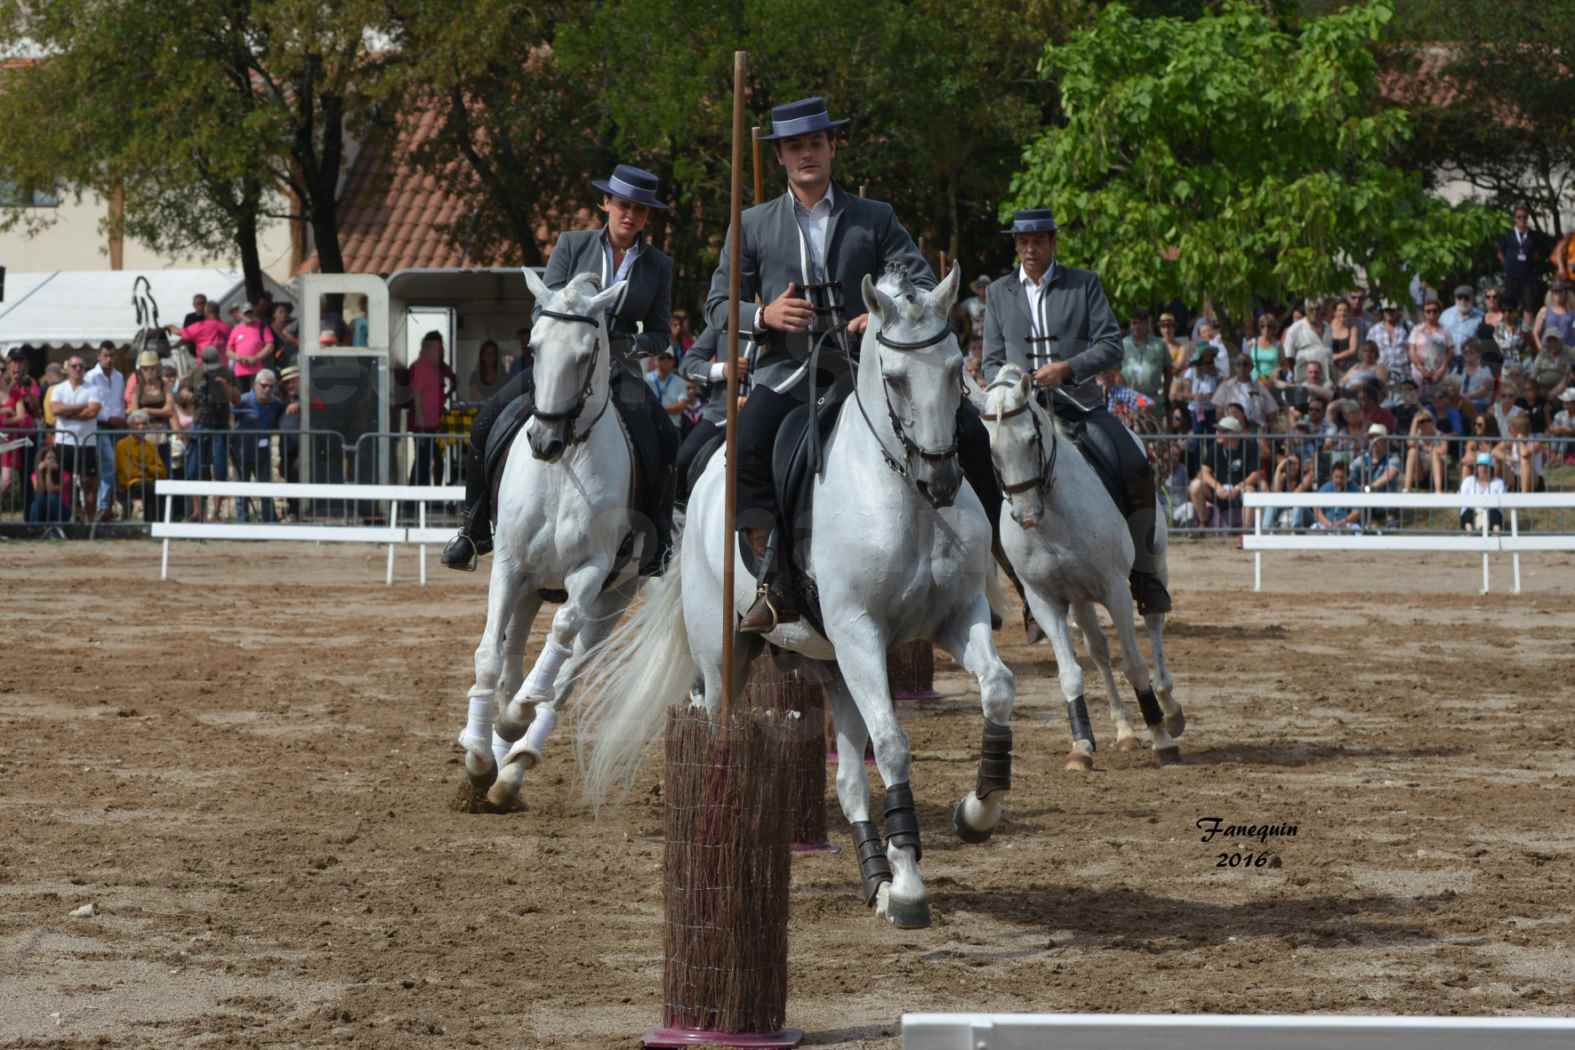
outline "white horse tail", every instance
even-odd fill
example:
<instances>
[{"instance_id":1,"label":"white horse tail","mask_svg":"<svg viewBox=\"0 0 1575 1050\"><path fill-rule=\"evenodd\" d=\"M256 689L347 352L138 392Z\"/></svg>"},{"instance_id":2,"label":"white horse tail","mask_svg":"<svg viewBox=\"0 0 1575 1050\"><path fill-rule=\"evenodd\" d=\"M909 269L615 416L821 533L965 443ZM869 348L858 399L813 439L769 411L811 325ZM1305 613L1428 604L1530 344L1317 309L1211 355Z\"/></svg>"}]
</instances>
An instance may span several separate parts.
<instances>
[{"instance_id":1,"label":"white horse tail","mask_svg":"<svg viewBox=\"0 0 1575 1050\"><path fill-rule=\"evenodd\" d=\"M587 668L580 692L576 747L586 798L598 809L617 784L629 790L646 744L660 732L667 708L686 697L698 671L690 652L682 609L682 567L677 549L662 576L645 587L638 608L600 644L580 658L579 665Z\"/></svg>"}]
</instances>

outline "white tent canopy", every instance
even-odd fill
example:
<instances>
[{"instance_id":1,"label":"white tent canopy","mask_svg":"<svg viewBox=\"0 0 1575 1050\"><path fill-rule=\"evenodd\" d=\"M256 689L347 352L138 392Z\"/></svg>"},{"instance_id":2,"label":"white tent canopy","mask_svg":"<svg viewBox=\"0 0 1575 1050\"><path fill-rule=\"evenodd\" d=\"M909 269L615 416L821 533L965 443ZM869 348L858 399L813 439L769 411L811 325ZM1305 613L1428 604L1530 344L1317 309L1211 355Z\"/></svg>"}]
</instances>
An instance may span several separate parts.
<instances>
[{"instance_id":1,"label":"white tent canopy","mask_svg":"<svg viewBox=\"0 0 1575 1050\"><path fill-rule=\"evenodd\" d=\"M5 280L5 301L0 304L0 345L69 346L91 345L107 339L120 343L129 342L138 329L131 288L138 277L147 276L159 313L159 324L179 324L189 310L193 296L200 293L219 303L226 317L230 305L245 300L244 276L240 270L190 269L144 271L60 271L45 273L7 273ZM278 299L294 300L288 289L265 277L265 284Z\"/></svg>"}]
</instances>

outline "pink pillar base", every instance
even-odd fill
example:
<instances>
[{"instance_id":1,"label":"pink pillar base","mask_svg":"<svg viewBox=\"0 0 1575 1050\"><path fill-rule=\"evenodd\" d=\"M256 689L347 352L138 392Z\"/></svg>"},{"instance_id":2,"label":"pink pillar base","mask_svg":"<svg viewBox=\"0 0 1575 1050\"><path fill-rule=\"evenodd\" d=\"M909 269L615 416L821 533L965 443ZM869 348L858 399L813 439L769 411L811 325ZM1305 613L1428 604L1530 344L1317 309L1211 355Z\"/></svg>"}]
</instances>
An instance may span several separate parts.
<instances>
[{"instance_id":1,"label":"pink pillar base","mask_svg":"<svg viewBox=\"0 0 1575 1050\"><path fill-rule=\"evenodd\" d=\"M644 1033L643 1042L644 1047L672 1050L702 1045L708 1045L751 1050L791 1050L803 1041L803 1031L796 1029L786 1029L773 1033L731 1033L707 1030L676 1028L656 1028Z\"/></svg>"},{"instance_id":2,"label":"pink pillar base","mask_svg":"<svg viewBox=\"0 0 1575 1050\"><path fill-rule=\"evenodd\" d=\"M794 854L822 853L840 853L840 847L828 841L819 842L796 842L792 844L791 849Z\"/></svg>"}]
</instances>

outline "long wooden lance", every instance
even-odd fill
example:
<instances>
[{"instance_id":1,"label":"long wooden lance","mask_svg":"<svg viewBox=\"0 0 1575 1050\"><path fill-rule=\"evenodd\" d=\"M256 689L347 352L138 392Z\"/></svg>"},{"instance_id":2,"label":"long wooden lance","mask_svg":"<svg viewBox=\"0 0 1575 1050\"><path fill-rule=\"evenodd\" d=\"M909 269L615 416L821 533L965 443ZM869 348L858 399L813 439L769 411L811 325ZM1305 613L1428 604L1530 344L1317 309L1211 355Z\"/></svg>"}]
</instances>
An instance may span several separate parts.
<instances>
[{"instance_id":1,"label":"long wooden lance","mask_svg":"<svg viewBox=\"0 0 1575 1050\"><path fill-rule=\"evenodd\" d=\"M736 635L734 597L737 533L736 508L737 472L737 428L739 377L737 370L740 305L742 166L742 151L744 128L744 92L747 53L739 49L734 56L734 86L731 173L729 260L729 293L727 331L727 389L725 443L726 453L722 605L722 684L721 725L730 725L734 699L734 643Z\"/></svg>"}]
</instances>

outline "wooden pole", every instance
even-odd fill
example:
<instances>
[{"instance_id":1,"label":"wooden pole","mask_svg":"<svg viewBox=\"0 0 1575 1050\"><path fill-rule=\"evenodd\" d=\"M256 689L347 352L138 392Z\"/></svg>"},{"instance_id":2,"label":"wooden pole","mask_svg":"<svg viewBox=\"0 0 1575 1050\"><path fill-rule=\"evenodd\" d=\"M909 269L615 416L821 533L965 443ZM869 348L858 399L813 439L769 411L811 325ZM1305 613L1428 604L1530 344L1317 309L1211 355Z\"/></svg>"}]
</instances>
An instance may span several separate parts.
<instances>
[{"instance_id":1,"label":"wooden pole","mask_svg":"<svg viewBox=\"0 0 1575 1050\"><path fill-rule=\"evenodd\" d=\"M735 617L734 596L736 553L737 426L739 377L737 373L741 253L742 152L744 121L744 90L747 53L739 49L734 56L734 86L732 139L729 260L729 291L727 335L727 391L725 437L726 466L725 481L722 618L723 622L721 723L725 728L730 722L733 706Z\"/></svg>"}]
</instances>

